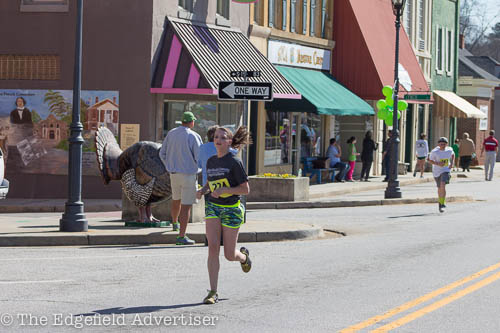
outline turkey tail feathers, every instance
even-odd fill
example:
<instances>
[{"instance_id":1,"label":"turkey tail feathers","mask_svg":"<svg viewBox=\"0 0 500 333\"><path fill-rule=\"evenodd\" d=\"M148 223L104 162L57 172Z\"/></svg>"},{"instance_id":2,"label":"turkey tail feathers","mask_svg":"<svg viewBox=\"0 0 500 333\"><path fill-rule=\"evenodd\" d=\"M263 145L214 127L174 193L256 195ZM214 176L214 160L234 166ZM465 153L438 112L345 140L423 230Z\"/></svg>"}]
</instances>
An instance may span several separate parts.
<instances>
[{"instance_id":1,"label":"turkey tail feathers","mask_svg":"<svg viewBox=\"0 0 500 333\"><path fill-rule=\"evenodd\" d=\"M101 172L101 176L105 184L107 184L112 180L121 180L121 174L119 170L119 165L118 160L122 152L114 136L110 130L105 127L100 127L96 133L95 140L97 160L99 169Z\"/></svg>"}]
</instances>

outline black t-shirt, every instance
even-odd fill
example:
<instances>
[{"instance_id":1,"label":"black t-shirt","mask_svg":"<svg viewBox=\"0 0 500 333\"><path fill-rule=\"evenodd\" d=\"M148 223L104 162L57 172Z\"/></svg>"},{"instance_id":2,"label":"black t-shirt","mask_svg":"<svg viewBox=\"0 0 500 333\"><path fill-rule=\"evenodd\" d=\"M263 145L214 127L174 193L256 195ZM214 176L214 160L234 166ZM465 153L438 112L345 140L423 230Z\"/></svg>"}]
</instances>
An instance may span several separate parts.
<instances>
[{"instance_id":1,"label":"black t-shirt","mask_svg":"<svg viewBox=\"0 0 500 333\"><path fill-rule=\"evenodd\" d=\"M207 178L211 191L221 187L235 187L248 181L248 177L244 169L242 162L232 154L229 153L219 159L216 155L208 159L206 166L207 172ZM211 203L222 205L232 205L237 203L240 199L240 195L235 195L225 194L218 198L215 198L209 194L208 199Z\"/></svg>"}]
</instances>

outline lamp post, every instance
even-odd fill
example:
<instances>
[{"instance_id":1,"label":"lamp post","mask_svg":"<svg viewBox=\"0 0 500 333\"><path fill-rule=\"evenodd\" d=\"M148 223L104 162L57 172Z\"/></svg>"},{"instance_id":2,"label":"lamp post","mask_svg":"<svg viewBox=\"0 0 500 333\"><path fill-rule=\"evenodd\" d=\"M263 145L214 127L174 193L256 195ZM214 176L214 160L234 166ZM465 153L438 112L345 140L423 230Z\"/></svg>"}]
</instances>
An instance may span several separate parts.
<instances>
[{"instance_id":1,"label":"lamp post","mask_svg":"<svg viewBox=\"0 0 500 333\"><path fill-rule=\"evenodd\" d=\"M398 173L399 150L400 138L398 116L398 103L399 81L398 64L399 66L399 32L401 24L401 17L406 0L392 0L392 5L393 11L396 17L395 25L396 29L395 60L394 82L393 97L394 102L393 109L393 127L391 139L392 141L392 149L388 185L385 192L385 198L401 198L402 194L399 186Z\"/></svg>"},{"instance_id":2,"label":"lamp post","mask_svg":"<svg viewBox=\"0 0 500 333\"><path fill-rule=\"evenodd\" d=\"M88 230L88 222L84 214L84 206L81 200L82 176L82 146L84 141L82 135L83 127L80 121L80 101L81 79L82 36L83 0L77 0L77 18L75 52L74 77L72 114L72 122L70 128L71 134L69 140L69 156L68 179L69 186L68 191L68 200L65 205L65 211L60 220L60 231L79 232Z\"/></svg>"}]
</instances>

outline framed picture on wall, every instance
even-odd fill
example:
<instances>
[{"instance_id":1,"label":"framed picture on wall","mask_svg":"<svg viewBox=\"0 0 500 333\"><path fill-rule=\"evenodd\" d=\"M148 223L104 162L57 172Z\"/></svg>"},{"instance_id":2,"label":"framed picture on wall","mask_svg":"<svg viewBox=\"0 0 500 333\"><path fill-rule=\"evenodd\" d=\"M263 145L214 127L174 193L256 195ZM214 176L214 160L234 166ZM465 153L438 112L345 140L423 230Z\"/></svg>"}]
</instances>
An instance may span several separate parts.
<instances>
[{"instance_id":1,"label":"framed picture on wall","mask_svg":"<svg viewBox=\"0 0 500 333\"><path fill-rule=\"evenodd\" d=\"M69 8L69 0L21 0L21 6L20 10L23 12L68 12Z\"/></svg>"}]
</instances>

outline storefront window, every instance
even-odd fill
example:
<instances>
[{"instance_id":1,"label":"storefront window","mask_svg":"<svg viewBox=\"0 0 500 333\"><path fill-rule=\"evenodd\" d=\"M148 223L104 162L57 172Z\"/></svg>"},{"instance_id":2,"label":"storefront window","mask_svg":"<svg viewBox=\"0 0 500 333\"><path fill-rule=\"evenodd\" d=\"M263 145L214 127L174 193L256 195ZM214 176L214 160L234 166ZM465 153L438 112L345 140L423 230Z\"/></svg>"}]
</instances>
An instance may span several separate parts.
<instances>
[{"instance_id":1,"label":"storefront window","mask_svg":"<svg viewBox=\"0 0 500 333\"><path fill-rule=\"evenodd\" d=\"M218 106L218 113L217 117L218 121L218 125L228 128L234 133L239 126L242 125L242 105L233 103L229 104L224 103L220 103Z\"/></svg>"},{"instance_id":2,"label":"storefront window","mask_svg":"<svg viewBox=\"0 0 500 333\"><path fill-rule=\"evenodd\" d=\"M321 155L321 116L316 114L308 113L302 113L301 130L301 157L310 157L317 156Z\"/></svg>"},{"instance_id":3,"label":"storefront window","mask_svg":"<svg viewBox=\"0 0 500 333\"><path fill-rule=\"evenodd\" d=\"M291 163L290 158L290 149L292 141L292 137L293 133L290 124L289 113L281 112L275 112L267 109L267 116L265 140L265 149L264 164L265 166Z\"/></svg>"},{"instance_id":4,"label":"storefront window","mask_svg":"<svg viewBox=\"0 0 500 333\"><path fill-rule=\"evenodd\" d=\"M193 113L197 119L193 130L201 136L204 142L206 142L206 133L209 127L217 124L229 128L234 132L239 125L241 125L242 113L242 109L241 105L234 103L222 103L218 104L214 102L169 102L165 103L164 116L163 136L165 136L169 130L181 125L182 114L186 111L194 112Z\"/></svg>"}]
</instances>

